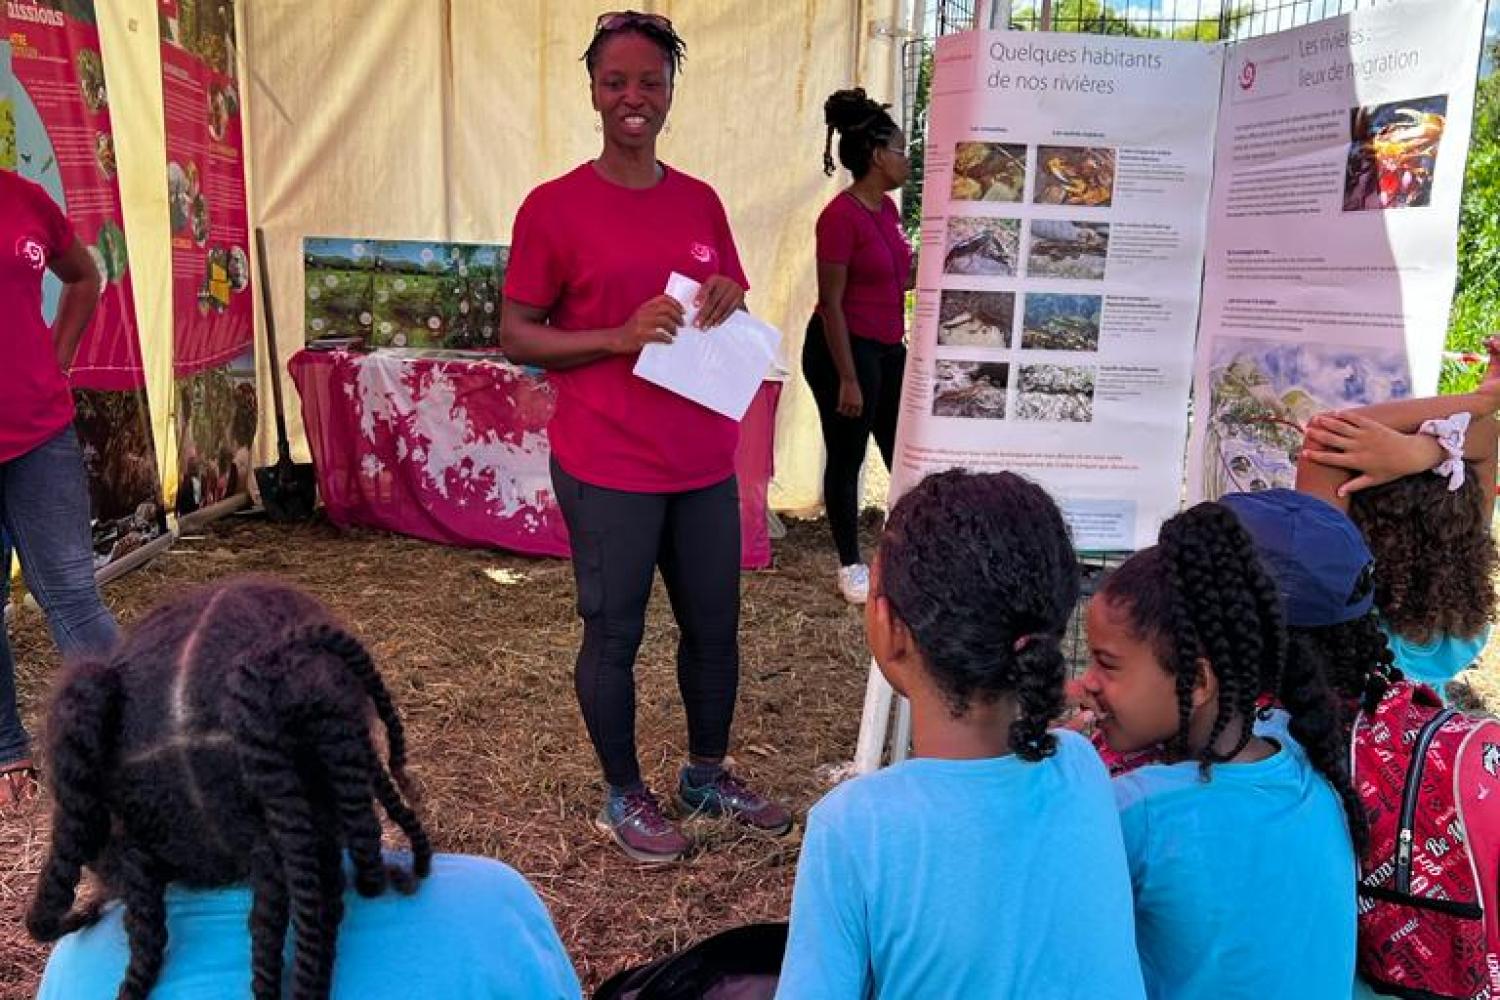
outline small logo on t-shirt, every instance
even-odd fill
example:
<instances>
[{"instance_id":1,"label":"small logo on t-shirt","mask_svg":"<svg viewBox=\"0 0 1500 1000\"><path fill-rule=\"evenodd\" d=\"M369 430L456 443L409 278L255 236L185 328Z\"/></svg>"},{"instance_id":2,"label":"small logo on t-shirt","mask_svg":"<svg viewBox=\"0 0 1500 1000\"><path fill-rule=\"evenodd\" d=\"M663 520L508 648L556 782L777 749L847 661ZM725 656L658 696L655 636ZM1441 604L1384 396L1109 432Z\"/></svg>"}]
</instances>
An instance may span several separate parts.
<instances>
[{"instance_id":1,"label":"small logo on t-shirt","mask_svg":"<svg viewBox=\"0 0 1500 1000\"><path fill-rule=\"evenodd\" d=\"M714 252L712 248L702 243L696 242L692 245L690 252L692 256L698 261L702 263L710 263L714 258Z\"/></svg>"},{"instance_id":2,"label":"small logo on t-shirt","mask_svg":"<svg viewBox=\"0 0 1500 1000\"><path fill-rule=\"evenodd\" d=\"M34 270L43 270L46 263L45 251L42 245L32 238L23 237L17 242L15 250L17 257L27 263Z\"/></svg>"}]
</instances>

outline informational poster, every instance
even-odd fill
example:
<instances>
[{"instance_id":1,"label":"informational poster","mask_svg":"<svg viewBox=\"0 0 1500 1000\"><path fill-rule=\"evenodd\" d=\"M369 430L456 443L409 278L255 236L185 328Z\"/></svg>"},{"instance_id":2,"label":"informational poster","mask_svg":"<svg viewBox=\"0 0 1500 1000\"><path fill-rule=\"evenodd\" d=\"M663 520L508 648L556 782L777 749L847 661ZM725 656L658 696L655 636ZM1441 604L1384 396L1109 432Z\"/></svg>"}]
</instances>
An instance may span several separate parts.
<instances>
[{"instance_id":1,"label":"informational poster","mask_svg":"<svg viewBox=\"0 0 1500 1000\"><path fill-rule=\"evenodd\" d=\"M1440 3L1383 5L1233 46L1224 76L1195 389L1195 425L1189 465L1189 494L1211 498L1230 491L1292 485L1305 422L1318 411L1435 391L1456 271L1455 239L1485 8L1484 0L1444 0Z\"/></svg>"},{"instance_id":2,"label":"informational poster","mask_svg":"<svg viewBox=\"0 0 1500 1000\"><path fill-rule=\"evenodd\" d=\"M928 138L916 326L909 352L893 480L896 493L938 468L1010 469L1039 481L1060 501L1080 549L1129 549L1151 543L1158 524L1178 506L1223 50L1220 46L1076 35L975 31L938 40Z\"/></svg>"},{"instance_id":3,"label":"informational poster","mask_svg":"<svg viewBox=\"0 0 1500 1000\"><path fill-rule=\"evenodd\" d=\"M159 0L166 152L166 174L172 243L175 375L180 378L224 364L245 351L253 341L253 315L241 100L234 59L234 9L232 0Z\"/></svg>"},{"instance_id":4,"label":"informational poster","mask_svg":"<svg viewBox=\"0 0 1500 1000\"><path fill-rule=\"evenodd\" d=\"M93 0L7 0L0 18L0 167L15 171L43 187L59 204L105 280L101 298L70 372L77 408L76 423L89 478L96 562L100 567L146 544L165 530L160 486L154 454L130 278L107 86ZM44 315L50 323L61 292L61 283L49 273L45 279Z\"/></svg>"},{"instance_id":5,"label":"informational poster","mask_svg":"<svg viewBox=\"0 0 1500 1000\"><path fill-rule=\"evenodd\" d=\"M434 241L311 237L304 239L306 340L358 340L371 347L438 347L450 349L492 348L498 345L503 280L509 254L508 246Z\"/></svg>"},{"instance_id":6,"label":"informational poster","mask_svg":"<svg viewBox=\"0 0 1500 1000\"><path fill-rule=\"evenodd\" d=\"M250 480L250 450L256 425L253 304L241 97L235 62L234 0L159 0L159 28L163 85L167 193L172 246L173 348L179 464L174 508L181 517L247 493Z\"/></svg>"}]
</instances>

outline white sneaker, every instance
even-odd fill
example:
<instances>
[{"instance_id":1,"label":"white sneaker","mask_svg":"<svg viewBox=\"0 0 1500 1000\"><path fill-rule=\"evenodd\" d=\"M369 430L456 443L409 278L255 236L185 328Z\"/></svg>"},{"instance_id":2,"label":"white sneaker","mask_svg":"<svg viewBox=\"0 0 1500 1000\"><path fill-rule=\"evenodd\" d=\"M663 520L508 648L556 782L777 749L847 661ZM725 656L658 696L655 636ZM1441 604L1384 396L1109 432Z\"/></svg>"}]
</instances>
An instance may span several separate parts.
<instances>
[{"instance_id":1,"label":"white sneaker","mask_svg":"<svg viewBox=\"0 0 1500 1000\"><path fill-rule=\"evenodd\" d=\"M869 589L869 570L865 564L860 563L841 567L838 572L838 587L845 600L852 604L863 604L867 601Z\"/></svg>"}]
</instances>

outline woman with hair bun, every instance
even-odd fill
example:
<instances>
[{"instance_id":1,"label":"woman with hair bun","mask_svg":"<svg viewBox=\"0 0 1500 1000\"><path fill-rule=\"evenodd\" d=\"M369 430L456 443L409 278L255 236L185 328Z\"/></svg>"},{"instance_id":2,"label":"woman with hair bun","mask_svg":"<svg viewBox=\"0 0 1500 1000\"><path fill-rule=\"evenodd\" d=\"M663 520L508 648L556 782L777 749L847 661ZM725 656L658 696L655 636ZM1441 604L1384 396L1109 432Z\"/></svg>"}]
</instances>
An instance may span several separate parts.
<instances>
[{"instance_id":1,"label":"woman with hair bun","mask_svg":"<svg viewBox=\"0 0 1500 1000\"><path fill-rule=\"evenodd\" d=\"M904 292L911 286L913 254L901 230L899 211L887 192L901 188L909 174L905 137L885 106L868 98L862 89L836 91L824 104L827 132L823 161L825 174L835 173L831 141L838 132L837 158L853 179L822 211L816 225L818 304L807 328L803 352L803 373L817 403L827 456L823 483L825 504L839 559L838 588L849 603L863 603L868 595L869 575L858 546L858 476L872 432L888 468L892 463L905 357Z\"/></svg>"}]
</instances>

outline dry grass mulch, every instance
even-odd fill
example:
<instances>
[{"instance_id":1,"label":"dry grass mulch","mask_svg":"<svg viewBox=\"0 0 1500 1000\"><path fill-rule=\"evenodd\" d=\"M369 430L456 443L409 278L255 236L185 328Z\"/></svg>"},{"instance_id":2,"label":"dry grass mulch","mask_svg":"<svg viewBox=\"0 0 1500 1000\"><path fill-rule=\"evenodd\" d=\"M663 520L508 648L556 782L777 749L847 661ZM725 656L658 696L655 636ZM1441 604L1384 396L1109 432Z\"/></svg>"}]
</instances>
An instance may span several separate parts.
<instances>
[{"instance_id":1,"label":"dry grass mulch","mask_svg":"<svg viewBox=\"0 0 1500 1000\"><path fill-rule=\"evenodd\" d=\"M797 837L766 840L705 819L689 825L701 848L682 865L654 869L630 862L592 831L590 821L601 801L602 786L572 690L572 664L580 634L569 563L445 547L375 532L343 532L321 523L291 528L232 518L181 542L154 563L107 586L105 599L125 625L188 585L242 572L273 573L317 595L370 644L408 724L415 775L422 784L427 824L438 850L500 857L527 876L547 903L587 990L621 968L654 958L718 930L750 921L786 918L797 853ZM834 592L832 548L825 523L793 523L777 550L777 568L743 576L742 677L732 753L739 773L802 813L828 789L830 772L853 755L868 664L859 615ZM35 991L47 950L26 938L21 919L47 844L47 802L0 820L0 998L31 997ZM665 796L685 755L685 726L675 678L675 629L659 583L638 665L638 742L647 780ZM23 715L35 735L58 662L38 612L22 612L13 631Z\"/></svg>"}]
</instances>

